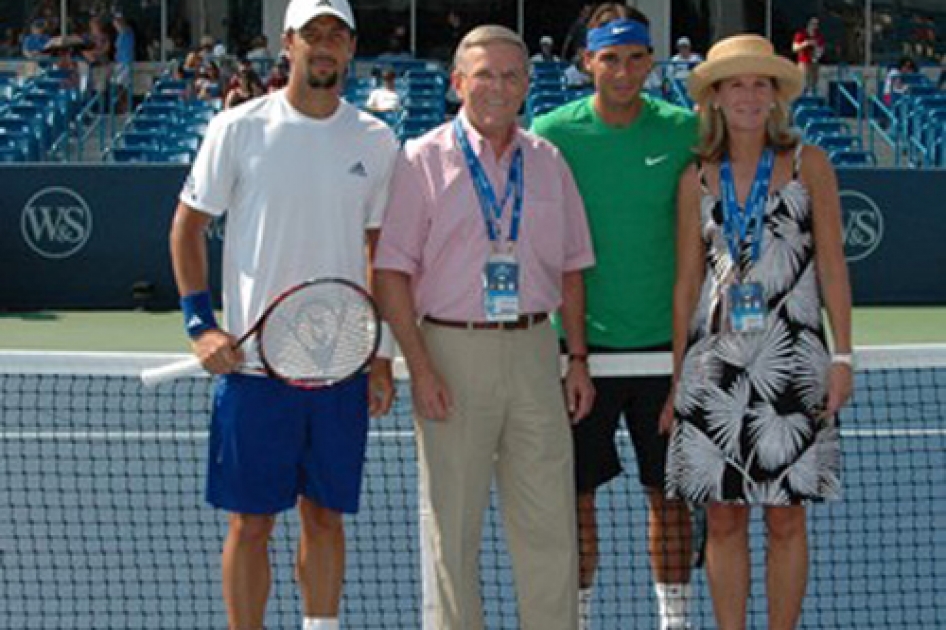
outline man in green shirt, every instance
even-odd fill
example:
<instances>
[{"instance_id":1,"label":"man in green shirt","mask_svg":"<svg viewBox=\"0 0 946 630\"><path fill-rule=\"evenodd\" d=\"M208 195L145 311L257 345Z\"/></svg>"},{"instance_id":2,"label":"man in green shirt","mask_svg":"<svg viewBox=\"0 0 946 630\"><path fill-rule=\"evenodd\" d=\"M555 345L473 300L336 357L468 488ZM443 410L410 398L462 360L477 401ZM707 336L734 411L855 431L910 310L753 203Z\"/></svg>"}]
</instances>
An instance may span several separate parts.
<instances>
[{"instance_id":1,"label":"man in green shirt","mask_svg":"<svg viewBox=\"0 0 946 630\"><path fill-rule=\"evenodd\" d=\"M596 93L536 119L532 130L559 147L572 170L586 206L597 261L596 266L585 272L587 339L592 352L669 352L672 335L672 297L675 269L675 226L677 181L692 158L697 139L697 120L692 113L641 93L653 63L646 15L615 1L600 5L591 17L585 64L594 80ZM614 440L619 418L623 414L634 444L641 482L647 492L649 508L649 550L663 630L687 629L690 570L690 522L686 505L663 498L667 437L658 431L659 414L670 392L670 376L662 377L595 378L596 398L593 413L574 428L581 556L579 589L583 628L588 624L592 585L597 562L596 488L620 474L621 466Z\"/></svg>"}]
</instances>

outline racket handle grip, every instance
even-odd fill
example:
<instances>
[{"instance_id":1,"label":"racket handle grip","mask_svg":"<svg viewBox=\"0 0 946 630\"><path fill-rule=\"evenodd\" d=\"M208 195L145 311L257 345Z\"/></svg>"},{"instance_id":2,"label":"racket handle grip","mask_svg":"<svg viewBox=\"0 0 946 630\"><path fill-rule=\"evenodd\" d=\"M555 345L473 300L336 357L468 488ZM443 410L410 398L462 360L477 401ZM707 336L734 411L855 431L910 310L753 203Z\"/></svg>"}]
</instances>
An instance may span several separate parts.
<instances>
[{"instance_id":1,"label":"racket handle grip","mask_svg":"<svg viewBox=\"0 0 946 630\"><path fill-rule=\"evenodd\" d=\"M141 371L140 378L143 384L147 387L153 387L158 385L178 378L200 374L203 370L200 360L195 356L159 367L145 369Z\"/></svg>"}]
</instances>

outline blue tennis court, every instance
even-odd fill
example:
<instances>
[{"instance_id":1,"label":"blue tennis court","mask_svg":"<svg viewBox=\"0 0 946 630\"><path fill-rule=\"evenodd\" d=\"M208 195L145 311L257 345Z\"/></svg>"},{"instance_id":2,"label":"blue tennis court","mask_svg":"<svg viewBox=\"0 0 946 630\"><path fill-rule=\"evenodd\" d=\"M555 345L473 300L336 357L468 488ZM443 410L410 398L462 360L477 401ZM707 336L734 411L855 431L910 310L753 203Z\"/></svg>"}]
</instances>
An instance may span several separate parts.
<instances>
[{"instance_id":1,"label":"blue tennis court","mask_svg":"<svg viewBox=\"0 0 946 630\"><path fill-rule=\"evenodd\" d=\"M148 391L134 377L140 366L158 358L7 353L1 357L0 502L8 515L0 524L0 629L113 628L213 629L225 626L219 583L219 552L224 533L224 517L203 504L203 474L209 379L196 378ZM811 577L802 628L946 628L946 603L940 596L946 572L946 355L913 356L901 353L877 358L889 362L883 370L869 360L858 377L856 401L844 415L844 501L811 508ZM406 387L402 386L396 412L373 424L362 513L350 521L343 626L347 628L420 628L423 597L416 466ZM657 626L646 554L645 511L634 474L624 474L600 498L602 562L595 592L595 629L655 628ZM482 571L483 593L489 629L516 629L515 594L495 508L486 522ZM274 583L267 628L299 628L301 615L292 578L294 516L283 517L274 546ZM761 524L753 524L753 603L750 627L764 627ZM702 572L694 573L699 628L714 627ZM623 441L627 469L633 471L632 452Z\"/></svg>"}]
</instances>

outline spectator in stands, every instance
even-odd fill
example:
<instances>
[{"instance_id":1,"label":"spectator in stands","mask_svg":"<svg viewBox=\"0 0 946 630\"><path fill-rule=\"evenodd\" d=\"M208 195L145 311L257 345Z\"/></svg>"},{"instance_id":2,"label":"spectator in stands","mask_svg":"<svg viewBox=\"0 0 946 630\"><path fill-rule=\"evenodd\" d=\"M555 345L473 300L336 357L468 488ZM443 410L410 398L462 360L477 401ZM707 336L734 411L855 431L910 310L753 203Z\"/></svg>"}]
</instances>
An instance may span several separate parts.
<instances>
[{"instance_id":1,"label":"spectator in stands","mask_svg":"<svg viewBox=\"0 0 946 630\"><path fill-rule=\"evenodd\" d=\"M219 65L212 61L208 61L201 66L198 70L194 82L194 90L198 99L210 102L220 98L221 90Z\"/></svg>"},{"instance_id":2,"label":"spectator in stands","mask_svg":"<svg viewBox=\"0 0 946 630\"><path fill-rule=\"evenodd\" d=\"M575 630L576 621L577 540L575 526L572 449L568 426L585 416L594 396L585 359L582 269L595 264L583 208L572 175L558 151L519 127L517 115L529 88L528 49L517 34L499 25L474 27L457 46L452 80L464 106L457 118L408 143L395 171L376 260L379 303L399 342L411 374L421 481L428 488L435 597L433 627L439 630L483 630L479 572L480 528L495 477L518 596L520 628L533 630ZM572 358L562 385L556 336L547 318L551 312L560 312Z\"/></svg>"},{"instance_id":3,"label":"spectator in stands","mask_svg":"<svg viewBox=\"0 0 946 630\"><path fill-rule=\"evenodd\" d=\"M235 81L227 92L224 102L224 108L229 109L267 93L258 75L252 67L247 63L242 62L234 76Z\"/></svg>"},{"instance_id":4,"label":"spectator in stands","mask_svg":"<svg viewBox=\"0 0 946 630\"><path fill-rule=\"evenodd\" d=\"M677 53L671 57L668 68L667 77L671 79L685 81L689 76L692 69L703 60L702 56L693 51L691 41L688 37L684 36L678 39L676 43Z\"/></svg>"},{"instance_id":5,"label":"spectator in stands","mask_svg":"<svg viewBox=\"0 0 946 630\"><path fill-rule=\"evenodd\" d=\"M908 75L917 73L917 65L911 57L902 57L898 62L896 66L890 69L885 78L882 93L882 97L885 104L892 105L897 99L908 91L908 85L903 79L903 75Z\"/></svg>"},{"instance_id":6,"label":"spectator in stands","mask_svg":"<svg viewBox=\"0 0 946 630\"><path fill-rule=\"evenodd\" d=\"M393 69L388 68L383 71L382 76L382 83L370 92L366 102L366 108L375 112L390 112L399 110L401 106L401 98L396 89L396 79L397 75Z\"/></svg>"},{"instance_id":7,"label":"spectator in stands","mask_svg":"<svg viewBox=\"0 0 946 630\"><path fill-rule=\"evenodd\" d=\"M108 75L110 71L113 52L112 39L106 29L103 21L97 17L92 17L89 24L90 31L89 36L90 47L81 53L91 67L92 85L96 91L104 92Z\"/></svg>"},{"instance_id":8,"label":"spectator in stands","mask_svg":"<svg viewBox=\"0 0 946 630\"><path fill-rule=\"evenodd\" d=\"M592 79L586 70L584 65L585 49L580 46L573 61L563 72L566 87L571 88L583 88L592 85Z\"/></svg>"},{"instance_id":9,"label":"spectator in stands","mask_svg":"<svg viewBox=\"0 0 946 630\"><path fill-rule=\"evenodd\" d=\"M674 390L661 416L661 429L672 433L667 466L667 494L707 508L706 572L718 629L745 629L750 583L749 521L752 507L763 510L766 533L767 624L752 623L772 630L798 628L809 568L805 504L840 498L840 430L835 416L852 393L851 296L845 257L837 176L824 150L801 142L789 126L790 103L803 91L803 77L794 63L775 54L771 42L757 35L738 35L717 42L689 80L690 97L701 105L698 161L683 172L677 192L676 281L674 292ZM833 351L829 350L823 319L829 322ZM736 191L747 191L740 205Z\"/></svg>"},{"instance_id":10,"label":"spectator in stands","mask_svg":"<svg viewBox=\"0 0 946 630\"><path fill-rule=\"evenodd\" d=\"M287 85L290 71L290 63L288 57L281 56L276 62L270 70L264 86L267 93L271 93L284 87Z\"/></svg>"},{"instance_id":11,"label":"spectator in stands","mask_svg":"<svg viewBox=\"0 0 946 630\"><path fill-rule=\"evenodd\" d=\"M798 31L794 34L792 49L796 56L798 65L805 78L805 92L811 94L816 94L818 90L819 72L820 63L825 50L825 40L820 30L820 20L816 17L811 17L805 28Z\"/></svg>"},{"instance_id":12,"label":"spectator in stands","mask_svg":"<svg viewBox=\"0 0 946 630\"><path fill-rule=\"evenodd\" d=\"M553 51L554 40L551 36L546 35L541 37L539 42L540 50L530 58L530 63L555 62L561 61L560 59Z\"/></svg>"},{"instance_id":13,"label":"spectator in stands","mask_svg":"<svg viewBox=\"0 0 946 630\"><path fill-rule=\"evenodd\" d=\"M112 83L118 90L118 98L116 104L116 112L121 113L131 106L131 101L134 88L133 79L136 46L134 32L124 16L117 12L113 17L112 23L116 33L116 38L114 44L114 63L112 79Z\"/></svg>"},{"instance_id":14,"label":"spectator in stands","mask_svg":"<svg viewBox=\"0 0 946 630\"><path fill-rule=\"evenodd\" d=\"M90 47L82 52L83 55L88 62L93 65L103 65L110 61L112 54L112 44L110 36L106 31L105 26L101 19L94 17L89 21L89 27L90 31L88 37Z\"/></svg>"},{"instance_id":15,"label":"spectator in stands","mask_svg":"<svg viewBox=\"0 0 946 630\"><path fill-rule=\"evenodd\" d=\"M22 53L25 58L30 59L36 59L41 58L44 54L44 49L49 42L50 38L46 30L46 22L41 19L35 19L30 25L30 33L24 37L22 44Z\"/></svg>"},{"instance_id":16,"label":"spectator in stands","mask_svg":"<svg viewBox=\"0 0 946 630\"><path fill-rule=\"evenodd\" d=\"M85 40L76 34L68 36L58 36L51 38L44 49L44 55L53 59L53 67L62 74L60 85L64 88L70 90L84 87L83 82L83 75L87 76L85 63L81 68L74 56L75 52L81 50L86 46Z\"/></svg>"},{"instance_id":17,"label":"spectator in stands","mask_svg":"<svg viewBox=\"0 0 946 630\"><path fill-rule=\"evenodd\" d=\"M250 48L246 54L246 59L252 61L267 61L272 59L272 56L268 48L268 38L263 34L259 34L252 38L250 45Z\"/></svg>"},{"instance_id":18,"label":"spectator in stands","mask_svg":"<svg viewBox=\"0 0 946 630\"><path fill-rule=\"evenodd\" d=\"M184 63L184 68L188 70L195 71L200 67L211 60L213 56L214 40L210 35L203 35L200 39L199 46L188 54Z\"/></svg>"},{"instance_id":19,"label":"spectator in stands","mask_svg":"<svg viewBox=\"0 0 946 630\"><path fill-rule=\"evenodd\" d=\"M644 92L644 85L653 68L653 53L647 16L622 2L607 2L597 6L590 19L585 65L594 80L596 94L569 103L533 121L533 130L559 148L573 170L585 205L599 264L585 273L587 338L592 353L669 351L672 338L672 303L674 256L674 199L678 178L692 159L697 139L697 121L691 113ZM665 499L664 489L667 436L659 431L659 416L671 387L670 378L594 378L597 395L590 416L573 427L580 550L579 580L575 585L579 592L582 629L590 628L590 610L598 561L597 490L623 472L616 441L621 416L632 437L639 481L645 492L648 508L648 549L660 619L659 630L682 630L689 627L691 536L689 513L684 503Z\"/></svg>"},{"instance_id":20,"label":"spectator in stands","mask_svg":"<svg viewBox=\"0 0 946 630\"><path fill-rule=\"evenodd\" d=\"M562 59L574 59L579 50L586 50L587 26L594 4L586 3L582 5L577 17L570 27L563 42L563 46L561 56Z\"/></svg>"},{"instance_id":21,"label":"spectator in stands","mask_svg":"<svg viewBox=\"0 0 946 630\"><path fill-rule=\"evenodd\" d=\"M6 59L18 56L22 50L20 40L20 34L18 29L11 27L4 29L3 41L0 41L0 59Z\"/></svg>"}]
</instances>

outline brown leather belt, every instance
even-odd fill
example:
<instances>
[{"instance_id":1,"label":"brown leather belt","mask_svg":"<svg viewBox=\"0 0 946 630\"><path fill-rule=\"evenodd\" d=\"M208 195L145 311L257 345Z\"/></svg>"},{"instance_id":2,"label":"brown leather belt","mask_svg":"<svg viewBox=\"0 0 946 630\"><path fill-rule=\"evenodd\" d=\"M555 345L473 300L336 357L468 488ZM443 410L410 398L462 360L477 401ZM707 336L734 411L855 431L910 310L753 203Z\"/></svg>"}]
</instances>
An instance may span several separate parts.
<instances>
[{"instance_id":1,"label":"brown leather belt","mask_svg":"<svg viewBox=\"0 0 946 630\"><path fill-rule=\"evenodd\" d=\"M439 326L472 330L517 330L526 329L543 322L548 319L548 314L543 312L520 315L517 320L501 322L471 321L446 320L430 316L425 316L424 320L432 324Z\"/></svg>"}]
</instances>

